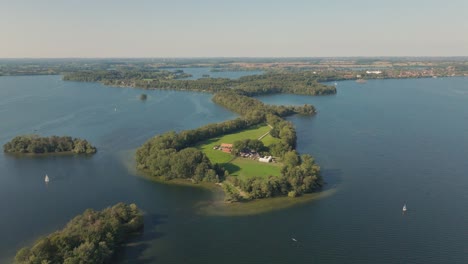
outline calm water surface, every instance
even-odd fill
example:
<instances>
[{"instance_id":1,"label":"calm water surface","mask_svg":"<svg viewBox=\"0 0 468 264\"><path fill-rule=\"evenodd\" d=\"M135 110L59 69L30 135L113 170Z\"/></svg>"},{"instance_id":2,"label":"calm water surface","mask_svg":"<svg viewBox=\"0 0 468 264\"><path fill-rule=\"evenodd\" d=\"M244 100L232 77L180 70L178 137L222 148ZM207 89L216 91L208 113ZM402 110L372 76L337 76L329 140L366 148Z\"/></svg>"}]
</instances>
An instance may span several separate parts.
<instances>
[{"instance_id":1,"label":"calm water surface","mask_svg":"<svg viewBox=\"0 0 468 264\"><path fill-rule=\"evenodd\" d=\"M173 70L183 70L184 72L192 75L192 77L186 78L191 80L198 79L203 77L203 75L208 75L213 78L224 78L237 79L243 76L255 75L259 75L263 73L263 71L251 70L253 71L226 71L212 72L210 67L199 67L195 68L192 67L188 68L173 68Z\"/></svg>"},{"instance_id":2,"label":"calm water surface","mask_svg":"<svg viewBox=\"0 0 468 264\"><path fill-rule=\"evenodd\" d=\"M0 263L10 263L17 249L30 244L39 237L62 227L71 218L87 208L100 209L121 201L137 203L145 212L145 233L122 256L126 263L408 263L468 263L468 255L468 78L369 81L365 84L339 82L337 96L315 97L278 95L259 98L265 102L273 104L314 104L320 113L313 117L294 117L290 119L297 127L299 152L313 154L322 167L326 181L338 190L332 196L288 209L257 215L232 217L201 215L196 209L200 201L212 200L211 193L202 189L154 183L135 176L128 168L130 152L153 135L167 131L195 128L205 124L234 118L235 114L213 104L209 94L163 91L143 91L148 94L148 101L138 100L142 90L110 87L89 83L62 82L59 76L36 76L32 77L0 77L0 145L19 134L64 135L86 138L98 147L98 153L92 157L60 156L31 158L0 155ZM43 179L46 172L52 181L46 186ZM401 208L406 202L409 212L403 216Z\"/></svg>"}]
</instances>

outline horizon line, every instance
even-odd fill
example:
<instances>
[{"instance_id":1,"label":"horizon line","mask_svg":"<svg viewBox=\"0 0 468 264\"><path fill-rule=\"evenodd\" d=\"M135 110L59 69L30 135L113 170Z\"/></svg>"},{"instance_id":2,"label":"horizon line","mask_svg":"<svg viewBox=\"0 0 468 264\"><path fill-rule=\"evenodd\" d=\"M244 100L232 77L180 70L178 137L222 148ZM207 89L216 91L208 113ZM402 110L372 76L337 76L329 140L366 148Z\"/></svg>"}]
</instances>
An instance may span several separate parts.
<instances>
[{"instance_id":1,"label":"horizon line","mask_svg":"<svg viewBox=\"0 0 468 264\"><path fill-rule=\"evenodd\" d=\"M468 58L468 55L450 55L446 56L416 55L406 55L390 56L386 55L378 56L364 56L359 55L355 56L187 56L159 57L141 57L137 56L133 57L129 56L117 57L119 56L113 57L0 57L0 60L17 59L83 59L303 59L336 58Z\"/></svg>"}]
</instances>

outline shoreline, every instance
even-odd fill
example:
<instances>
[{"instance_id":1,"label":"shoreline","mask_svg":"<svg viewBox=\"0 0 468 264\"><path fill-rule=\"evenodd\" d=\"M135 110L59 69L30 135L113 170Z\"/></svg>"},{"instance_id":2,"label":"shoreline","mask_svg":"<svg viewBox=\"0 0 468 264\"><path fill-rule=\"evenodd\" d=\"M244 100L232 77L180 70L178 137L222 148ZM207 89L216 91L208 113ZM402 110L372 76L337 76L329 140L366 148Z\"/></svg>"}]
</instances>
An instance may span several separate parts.
<instances>
[{"instance_id":1,"label":"shoreline","mask_svg":"<svg viewBox=\"0 0 468 264\"><path fill-rule=\"evenodd\" d=\"M197 202L194 209L197 214L209 216L221 216L225 217L234 216L245 216L262 214L286 209L302 205L325 198L335 194L339 188L335 185L325 187L315 192L303 194L298 197L281 196L250 200L241 202L226 202L224 199L225 193L219 183L204 182L194 183L187 179L177 179L165 180L160 177L149 176L143 171L136 169L135 162L132 158L135 150L127 150L121 152L119 156L123 165L131 175L157 184L161 184L194 188L199 188L211 193L211 199L207 200L201 200Z\"/></svg>"}]
</instances>

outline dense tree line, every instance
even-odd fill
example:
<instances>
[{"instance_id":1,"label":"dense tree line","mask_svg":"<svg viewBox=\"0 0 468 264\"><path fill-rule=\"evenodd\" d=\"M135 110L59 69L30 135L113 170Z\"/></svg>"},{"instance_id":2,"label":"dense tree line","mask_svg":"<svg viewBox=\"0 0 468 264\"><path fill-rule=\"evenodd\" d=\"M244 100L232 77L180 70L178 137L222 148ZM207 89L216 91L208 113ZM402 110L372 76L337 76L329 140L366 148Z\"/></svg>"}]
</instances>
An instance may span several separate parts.
<instances>
[{"instance_id":1,"label":"dense tree line","mask_svg":"<svg viewBox=\"0 0 468 264\"><path fill-rule=\"evenodd\" d=\"M244 76L239 79L239 84L235 87L242 91L244 95L253 96L268 94L281 93L299 94L308 95L323 95L336 94L336 88L333 86L328 86L317 82L317 75L310 72L297 72L295 73L289 72L283 73L273 73L258 75Z\"/></svg>"},{"instance_id":2,"label":"dense tree line","mask_svg":"<svg viewBox=\"0 0 468 264\"><path fill-rule=\"evenodd\" d=\"M218 166L214 166L203 152L195 148L188 147L188 141L180 134L173 132L170 132L157 136L143 144L136 152L137 167L148 172L153 176L159 176L168 179L180 178L189 179L197 182L202 181L215 182L219 182L220 176L224 176L224 170Z\"/></svg>"},{"instance_id":3,"label":"dense tree line","mask_svg":"<svg viewBox=\"0 0 468 264\"><path fill-rule=\"evenodd\" d=\"M227 200L234 201L238 201L244 199L233 186L237 186L244 192L248 193L250 199L266 198L284 195L295 197L305 193L311 192L322 186L323 182L320 173L320 169L318 165L316 165L314 159L309 155L305 155L299 156L295 150L286 153L283 158L282 176L252 177L245 180L239 180L239 178L230 176L227 178L228 186L225 190L227 196Z\"/></svg>"},{"instance_id":4,"label":"dense tree line","mask_svg":"<svg viewBox=\"0 0 468 264\"><path fill-rule=\"evenodd\" d=\"M270 135L281 140L277 143L274 143L269 146L269 150L272 155L280 157L283 157L286 152L296 149L296 141L297 139L296 132L292 123L285 120L277 123L270 132Z\"/></svg>"},{"instance_id":5,"label":"dense tree line","mask_svg":"<svg viewBox=\"0 0 468 264\"><path fill-rule=\"evenodd\" d=\"M280 93L285 93L311 95L322 95L335 94L337 89L333 86L328 86L317 82L317 76L309 72L300 72L272 73L259 75L245 76L236 80L224 78L202 78L195 80L180 80L187 75L179 72L159 71L149 71L135 70L131 71L119 70L112 70L108 71L80 71L68 73L64 75L63 79L70 81L101 82L107 85L128 86L149 89L162 89L215 92L234 90L240 94L251 96Z\"/></svg>"},{"instance_id":6,"label":"dense tree line","mask_svg":"<svg viewBox=\"0 0 468 264\"><path fill-rule=\"evenodd\" d=\"M261 140L255 139L246 139L242 140L234 141L231 153L234 155L240 154L238 153L242 152L253 151L257 152L261 152L266 150L266 148Z\"/></svg>"},{"instance_id":7,"label":"dense tree line","mask_svg":"<svg viewBox=\"0 0 468 264\"><path fill-rule=\"evenodd\" d=\"M284 117L296 114L313 115L316 111L312 105L296 106L272 105L267 105L256 99L239 93L234 91L225 91L221 92L215 93L212 99L214 102L249 119L265 121L268 114L272 114L280 117Z\"/></svg>"},{"instance_id":8,"label":"dense tree line","mask_svg":"<svg viewBox=\"0 0 468 264\"><path fill-rule=\"evenodd\" d=\"M85 71L79 71L71 73L66 74L62 77L66 81L72 81L95 82L102 82L105 84L110 84L119 85L123 82L140 80L144 81L149 82L154 79L172 79L190 77L191 75L187 74L182 71L178 71L156 70L107 70Z\"/></svg>"},{"instance_id":9,"label":"dense tree line","mask_svg":"<svg viewBox=\"0 0 468 264\"><path fill-rule=\"evenodd\" d=\"M143 227L143 217L138 207L134 204L127 205L120 203L112 207L107 208L101 211L96 211L89 209L82 214L72 219L64 228L36 241L32 247L23 248L17 252L15 259L15 263L20 264L66 264L91 263L95 264L110 263L117 249L130 235L140 231Z\"/></svg>"},{"instance_id":10,"label":"dense tree line","mask_svg":"<svg viewBox=\"0 0 468 264\"><path fill-rule=\"evenodd\" d=\"M59 136L41 137L37 135L26 135L24 136L17 136L3 146L4 152L11 153L32 153L36 154L43 153L48 153L71 152L78 154L92 154L96 152L96 148L87 141L83 139L73 138L68 136L64 136L60 137Z\"/></svg>"}]
</instances>

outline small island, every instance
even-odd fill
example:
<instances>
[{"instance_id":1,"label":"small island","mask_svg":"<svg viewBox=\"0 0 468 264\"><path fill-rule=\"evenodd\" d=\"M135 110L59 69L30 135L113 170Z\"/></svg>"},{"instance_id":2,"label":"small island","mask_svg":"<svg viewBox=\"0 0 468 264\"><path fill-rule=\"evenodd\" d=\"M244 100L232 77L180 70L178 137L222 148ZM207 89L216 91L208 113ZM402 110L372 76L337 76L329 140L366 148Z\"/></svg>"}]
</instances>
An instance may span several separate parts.
<instances>
[{"instance_id":1,"label":"small island","mask_svg":"<svg viewBox=\"0 0 468 264\"><path fill-rule=\"evenodd\" d=\"M95 211L91 209L87 209L84 213L73 218L64 228L36 241L34 245L30 248L26 247L19 250L15 257L15 263L20 264L47 263L92 263L96 264L105 263L110 263L115 254L117 249L122 246L129 237L134 234L138 234L143 228L143 217L139 208L134 204L127 205L123 203L118 204L100 211Z\"/></svg>"},{"instance_id":2,"label":"small island","mask_svg":"<svg viewBox=\"0 0 468 264\"><path fill-rule=\"evenodd\" d=\"M23 135L21 136L17 136L3 146L5 154L6 153L43 154L48 153L63 153L86 154L92 154L96 153L97 149L86 140L67 136L58 137L60 136L41 137L38 135Z\"/></svg>"}]
</instances>

